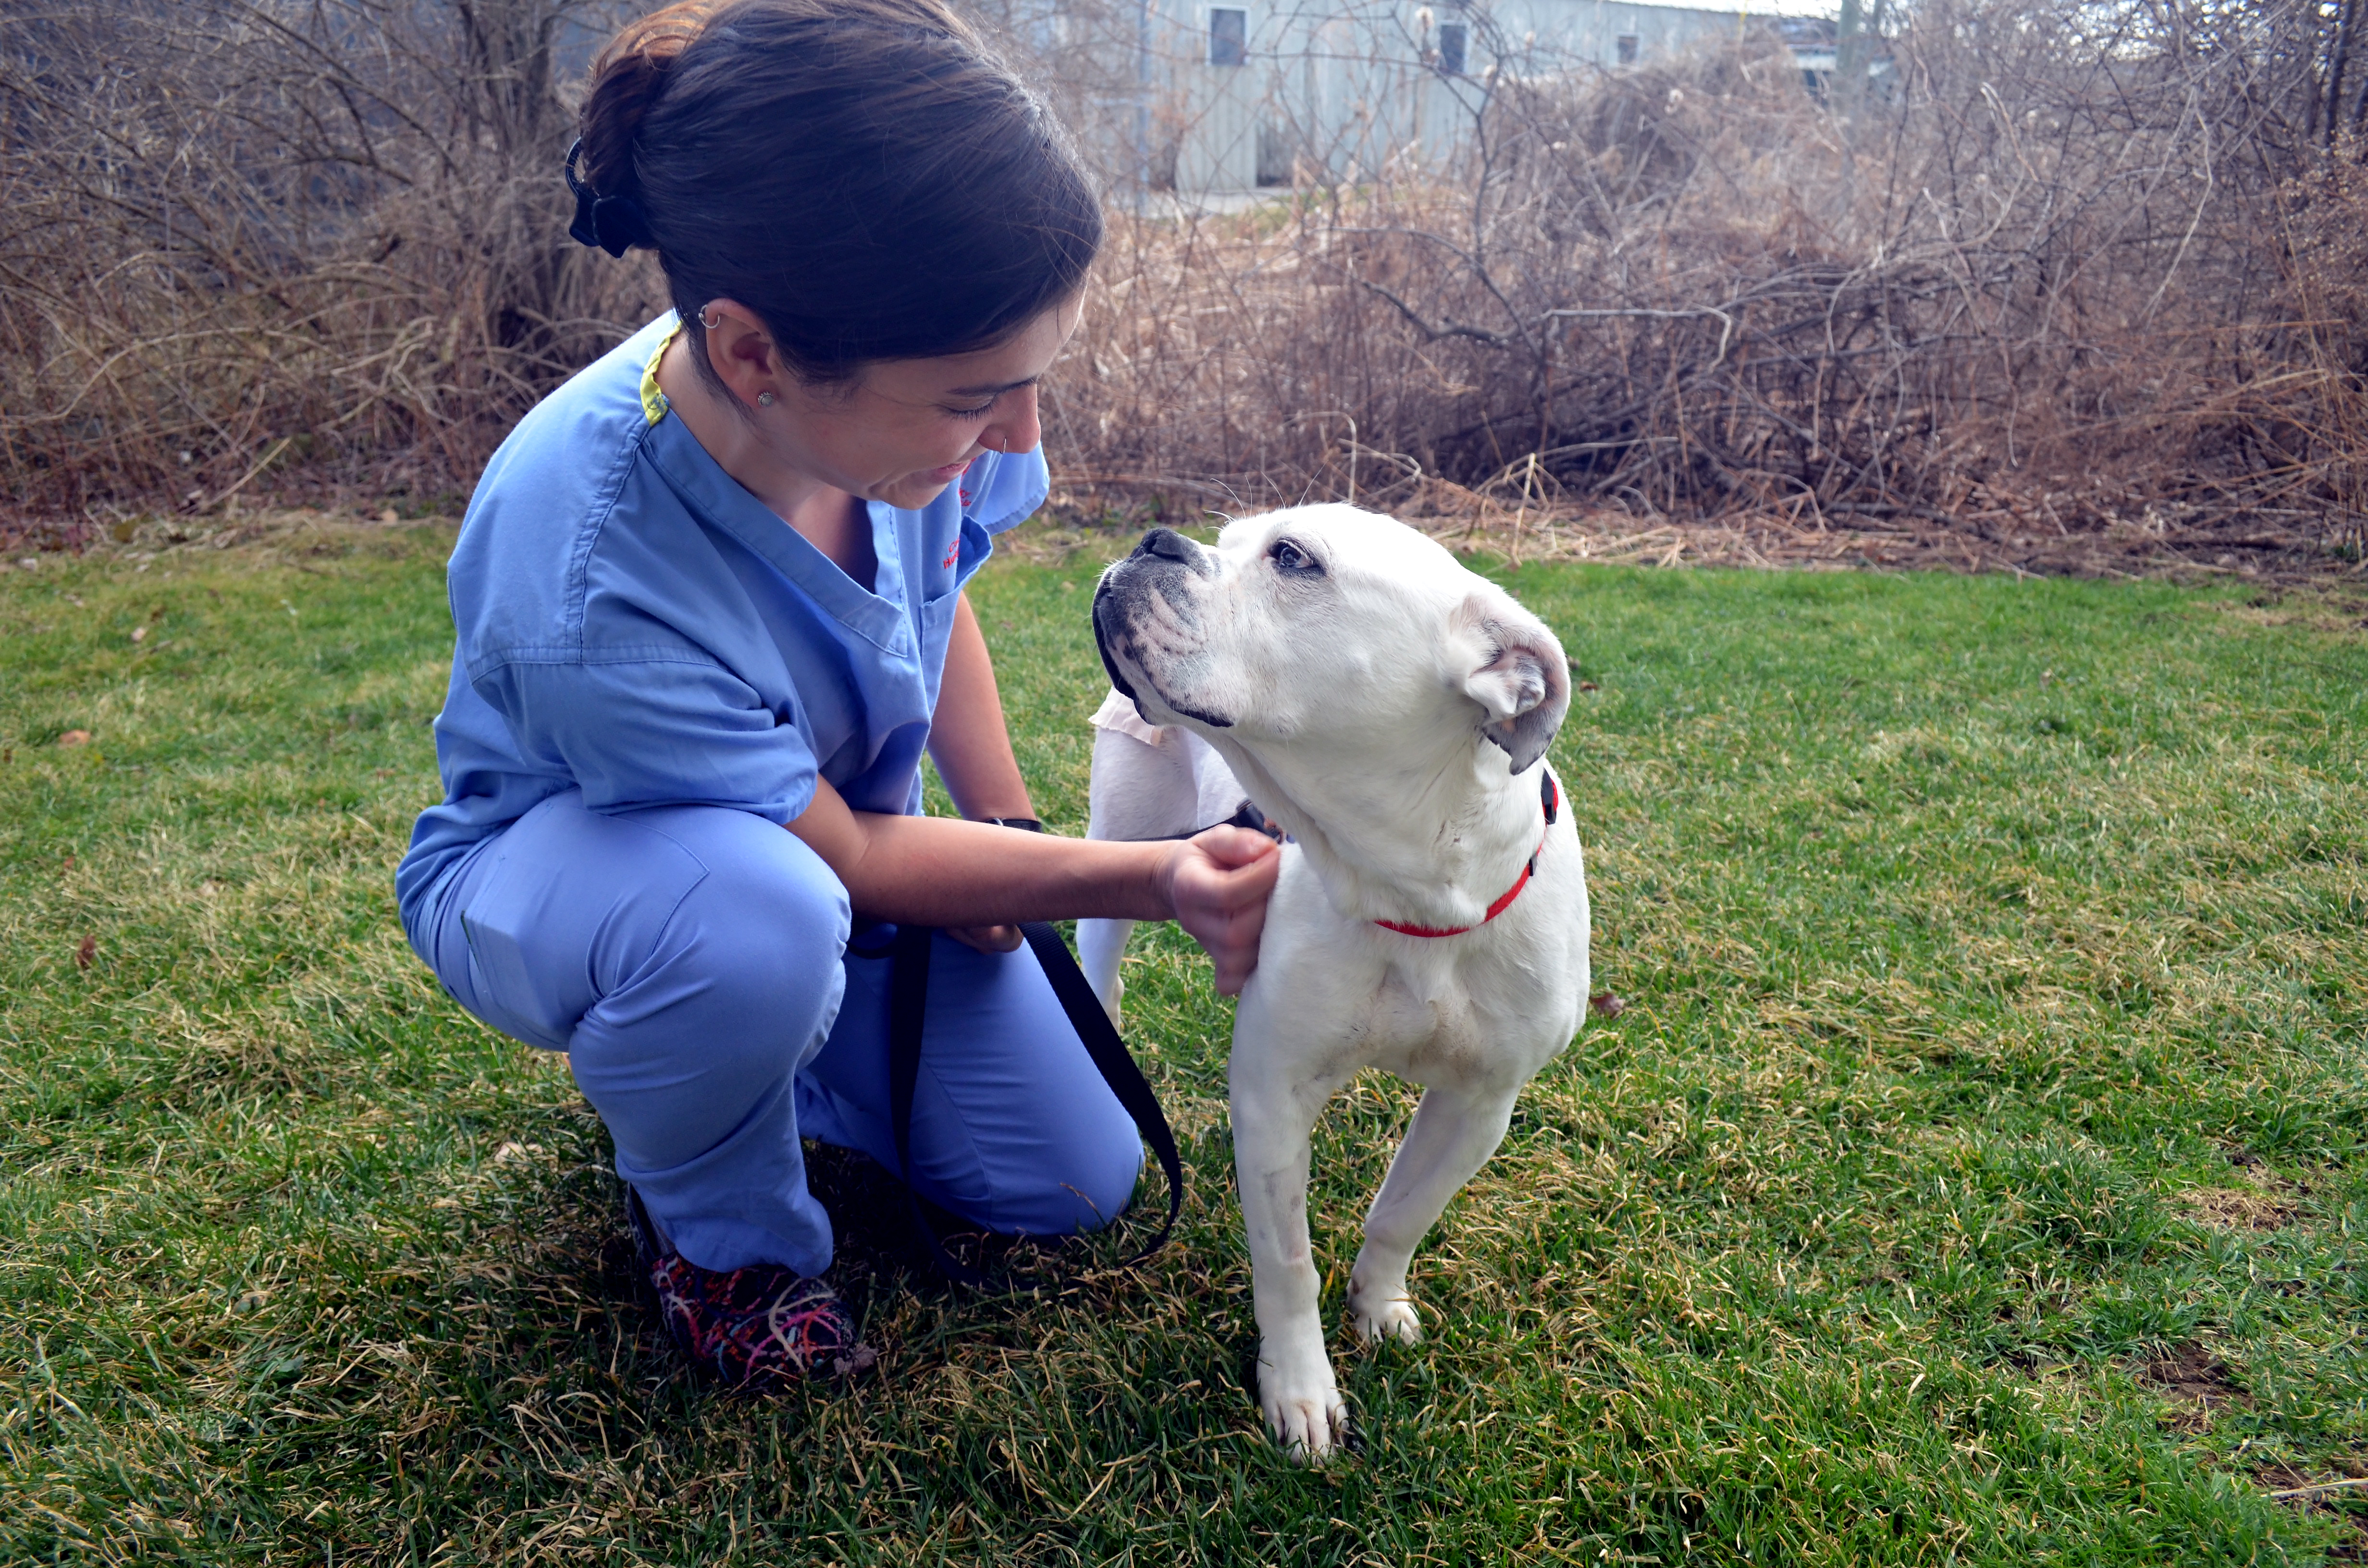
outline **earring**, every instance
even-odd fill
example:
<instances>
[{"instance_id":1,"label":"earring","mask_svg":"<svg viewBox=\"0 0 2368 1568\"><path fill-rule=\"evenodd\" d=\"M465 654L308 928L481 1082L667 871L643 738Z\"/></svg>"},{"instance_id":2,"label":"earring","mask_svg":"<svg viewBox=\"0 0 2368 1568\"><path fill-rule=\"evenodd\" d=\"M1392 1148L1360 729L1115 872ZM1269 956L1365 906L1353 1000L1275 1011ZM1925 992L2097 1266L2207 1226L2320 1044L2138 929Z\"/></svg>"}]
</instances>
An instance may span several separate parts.
<instances>
[{"instance_id":1,"label":"earring","mask_svg":"<svg viewBox=\"0 0 2368 1568\"><path fill-rule=\"evenodd\" d=\"M718 330L721 324L720 320L712 318L710 312L702 312L699 315L699 319L703 329L711 332Z\"/></svg>"},{"instance_id":2,"label":"earring","mask_svg":"<svg viewBox=\"0 0 2368 1568\"><path fill-rule=\"evenodd\" d=\"M757 401L760 406L768 407L772 406L776 401L776 396L771 391L766 391L759 393Z\"/></svg>"}]
</instances>

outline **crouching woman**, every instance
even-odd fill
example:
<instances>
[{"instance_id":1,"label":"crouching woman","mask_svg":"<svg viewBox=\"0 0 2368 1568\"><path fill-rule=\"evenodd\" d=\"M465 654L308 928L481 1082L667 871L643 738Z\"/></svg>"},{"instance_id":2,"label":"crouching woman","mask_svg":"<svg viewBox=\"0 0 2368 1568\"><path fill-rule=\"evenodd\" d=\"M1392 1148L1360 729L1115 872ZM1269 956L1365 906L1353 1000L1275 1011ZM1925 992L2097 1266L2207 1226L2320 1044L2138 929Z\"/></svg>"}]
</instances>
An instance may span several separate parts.
<instances>
[{"instance_id":1,"label":"crouching woman","mask_svg":"<svg viewBox=\"0 0 2368 1568\"><path fill-rule=\"evenodd\" d=\"M1178 920L1211 952L1223 990L1247 977L1277 863L1266 838L1234 828L1168 845L1088 843L1008 830L1033 814L1006 731L985 642L962 589L1001 530L1045 498L1036 388L1072 330L1102 227L1093 192L1048 111L933 0L731 0L669 7L624 30L597 63L567 169L585 244L655 250L675 308L545 398L503 442L474 491L449 572L456 657L435 736L446 799L422 814L396 881L409 940L462 1006L504 1034L560 1051L611 1134L637 1241L672 1334L694 1359L735 1383L835 1372L870 1360L843 1306L816 1278L832 1261L832 1221L806 1188L802 1138L854 1148L895 1165L887 1070L888 923L938 926L911 1132L911 1177L922 1195L992 1232L1053 1236L1099 1226L1129 1203L1143 1151L1011 923L1076 915ZM920 815L925 749L967 822Z\"/></svg>"}]
</instances>

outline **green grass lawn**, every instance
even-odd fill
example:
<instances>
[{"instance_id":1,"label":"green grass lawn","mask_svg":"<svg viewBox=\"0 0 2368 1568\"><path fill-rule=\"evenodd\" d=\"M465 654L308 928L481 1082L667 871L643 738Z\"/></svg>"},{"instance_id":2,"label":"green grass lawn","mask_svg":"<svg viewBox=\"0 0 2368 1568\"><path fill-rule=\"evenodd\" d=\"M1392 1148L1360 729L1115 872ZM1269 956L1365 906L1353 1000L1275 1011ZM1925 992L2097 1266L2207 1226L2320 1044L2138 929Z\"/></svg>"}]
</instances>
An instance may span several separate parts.
<instances>
[{"instance_id":1,"label":"green grass lawn","mask_svg":"<svg viewBox=\"0 0 2368 1568\"><path fill-rule=\"evenodd\" d=\"M957 1301L899 1268L876 1187L840 1171L856 1236L839 1268L886 1366L857 1392L750 1402L689 1384L635 1304L603 1137L558 1059L489 1035L446 1000L403 945L389 881L415 812L436 793L429 731L450 654L437 530L6 569L0 592L0 1561L247 1562L2303 1563L2368 1556L2368 1487L2277 1501L2268 1492L2368 1474L2367 649L2356 604L2154 585L1532 567L1504 579L1558 629L1586 681L1554 755L1592 862L1599 984L1624 996L1529 1089L1506 1145L1417 1256L1430 1343L1368 1353L1334 1341L1364 1442L1323 1471L1295 1470L1267 1441L1244 1383L1254 1342L1222 1090L1229 1012L1173 933L1137 942L1129 1029L1186 1142L1190 1197L1175 1245L1140 1272L1110 1268L1120 1240L1014 1260L1029 1293ZM1081 831L1089 712L1100 695L1084 561L1062 569L996 563L973 588L1043 814ZM1395 1081L1363 1078L1319 1129L1313 1219L1336 1308L1362 1211L1412 1101Z\"/></svg>"}]
</instances>

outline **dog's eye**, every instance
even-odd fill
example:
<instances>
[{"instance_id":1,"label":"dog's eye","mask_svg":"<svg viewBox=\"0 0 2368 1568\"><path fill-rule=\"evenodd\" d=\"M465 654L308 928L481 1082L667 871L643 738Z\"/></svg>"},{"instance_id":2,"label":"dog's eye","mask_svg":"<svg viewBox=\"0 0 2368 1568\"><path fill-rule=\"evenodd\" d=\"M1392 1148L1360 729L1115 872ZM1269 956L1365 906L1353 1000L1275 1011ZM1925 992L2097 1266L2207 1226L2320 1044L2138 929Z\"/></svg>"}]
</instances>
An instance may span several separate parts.
<instances>
[{"instance_id":1,"label":"dog's eye","mask_svg":"<svg viewBox=\"0 0 2368 1568\"><path fill-rule=\"evenodd\" d=\"M1323 570L1321 563L1292 541L1287 539L1276 540L1269 548L1269 556L1278 569L1281 572L1320 574Z\"/></svg>"}]
</instances>

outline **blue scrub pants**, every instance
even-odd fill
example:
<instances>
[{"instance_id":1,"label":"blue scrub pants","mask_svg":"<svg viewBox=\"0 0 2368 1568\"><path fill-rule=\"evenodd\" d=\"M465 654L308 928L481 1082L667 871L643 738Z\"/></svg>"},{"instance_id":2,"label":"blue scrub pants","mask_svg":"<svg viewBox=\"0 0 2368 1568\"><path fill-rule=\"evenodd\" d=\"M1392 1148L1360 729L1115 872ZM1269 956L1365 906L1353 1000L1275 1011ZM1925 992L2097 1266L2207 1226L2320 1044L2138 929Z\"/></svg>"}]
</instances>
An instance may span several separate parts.
<instances>
[{"instance_id":1,"label":"blue scrub pants","mask_svg":"<svg viewBox=\"0 0 2368 1568\"><path fill-rule=\"evenodd\" d=\"M807 1190L801 1136L863 1151L894 1171L886 1048L890 926L861 933L851 949L848 897L833 871L796 836L751 812L686 805L602 815L571 790L543 801L462 861L415 915L412 943L457 1000L481 1021L523 1042L567 1052L575 1078L613 1136L617 1166L683 1256L712 1270L767 1262L817 1275L832 1261L831 1220ZM986 956L940 935L935 942L911 1140L915 1188L936 1203L994 1233L1049 1235L1095 1229L1125 1209L1143 1154L1133 1124L1098 1074L1030 951Z\"/></svg>"}]
</instances>

